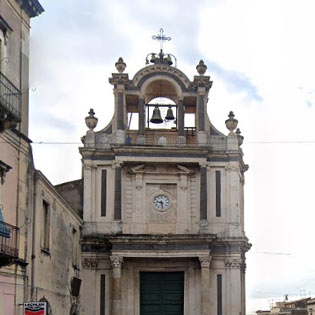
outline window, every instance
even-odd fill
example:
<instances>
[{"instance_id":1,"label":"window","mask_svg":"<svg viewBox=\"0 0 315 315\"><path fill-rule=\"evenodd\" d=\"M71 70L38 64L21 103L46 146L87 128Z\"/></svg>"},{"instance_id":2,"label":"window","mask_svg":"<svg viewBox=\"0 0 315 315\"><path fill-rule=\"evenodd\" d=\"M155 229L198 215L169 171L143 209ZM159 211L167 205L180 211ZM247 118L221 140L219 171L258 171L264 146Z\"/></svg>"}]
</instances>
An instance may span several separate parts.
<instances>
[{"instance_id":1,"label":"window","mask_svg":"<svg viewBox=\"0 0 315 315\"><path fill-rule=\"evenodd\" d=\"M105 315L105 274L101 274L100 279L100 315Z\"/></svg>"},{"instance_id":2,"label":"window","mask_svg":"<svg viewBox=\"0 0 315 315\"><path fill-rule=\"evenodd\" d=\"M48 203L44 200L43 199L42 214L42 249L49 251L50 245L50 208Z\"/></svg>"},{"instance_id":3,"label":"window","mask_svg":"<svg viewBox=\"0 0 315 315\"><path fill-rule=\"evenodd\" d=\"M101 217L106 216L106 210L107 192L107 172L106 170L102 170L101 179Z\"/></svg>"},{"instance_id":4,"label":"window","mask_svg":"<svg viewBox=\"0 0 315 315\"><path fill-rule=\"evenodd\" d=\"M78 234L76 229L74 227L72 230L72 264L74 268L77 268L78 266Z\"/></svg>"},{"instance_id":5,"label":"window","mask_svg":"<svg viewBox=\"0 0 315 315\"><path fill-rule=\"evenodd\" d=\"M216 190L216 199L215 197L216 203L216 217L221 217L221 173L220 171L216 171L215 174L215 178L216 186L215 184Z\"/></svg>"},{"instance_id":6,"label":"window","mask_svg":"<svg viewBox=\"0 0 315 315\"><path fill-rule=\"evenodd\" d=\"M45 302L46 304L46 314L48 315L52 315L52 310L50 304L44 295L40 300L40 302Z\"/></svg>"},{"instance_id":7,"label":"window","mask_svg":"<svg viewBox=\"0 0 315 315\"><path fill-rule=\"evenodd\" d=\"M222 299L222 276L221 274L217 274L217 315L222 315L222 304L223 306Z\"/></svg>"},{"instance_id":8,"label":"window","mask_svg":"<svg viewBox=\"0 0 315 315\"><path fill-rule=\"evenodd\" d=\"M4 64L8 62L8 58L6 56L5 46L7 45L7 39L8 41L9 34L13 32L13 30L3 17L0 14L0 71L3 72Z\"/></svg>"}]
</instances>

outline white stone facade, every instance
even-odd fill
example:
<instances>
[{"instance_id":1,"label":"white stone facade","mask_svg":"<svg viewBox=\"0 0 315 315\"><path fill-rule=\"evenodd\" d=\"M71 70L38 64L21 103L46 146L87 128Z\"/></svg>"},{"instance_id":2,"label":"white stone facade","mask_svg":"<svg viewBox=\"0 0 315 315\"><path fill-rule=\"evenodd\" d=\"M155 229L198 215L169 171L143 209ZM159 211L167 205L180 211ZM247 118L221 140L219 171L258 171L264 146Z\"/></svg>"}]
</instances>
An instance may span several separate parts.
<instances>
[{"instance_id":1,"label":"white stone facade","mask_svg":"<svg viewBox=\"0 0 315 315\"><path fill-rule=\"evenodd\" d=\"M227 123L230 133L226 136L215 129L206 113L208 94L212 84L208 76L195 76L192 82L178 69L164 63L160 53L160 61L139 70L131 81L125 73L115 73L109 82L114 85L115 103L115 113L110 125L98 132L93 132L96 122L83 139L84 147L80 149L83 164L84 194L82 242L82 273L81 314L120 315L146 315L140 275L152 272L159 273L182 273L184 278L182 303L177 314L188 315L245 315L245 253L250 247L244 231L244 173L248 167L244 163L239 136L234 133L237 123L230 112L230 119ZM176 129L151 129L147 119L150 101L159 96L168 98L176 103ZM128 130L128 113L137 113L139 118L139 130ZM190 132L184 125L184 114L194 113L196 127ZM88 117L93 122L94 113Z\"/></svg>"}]
</instances>

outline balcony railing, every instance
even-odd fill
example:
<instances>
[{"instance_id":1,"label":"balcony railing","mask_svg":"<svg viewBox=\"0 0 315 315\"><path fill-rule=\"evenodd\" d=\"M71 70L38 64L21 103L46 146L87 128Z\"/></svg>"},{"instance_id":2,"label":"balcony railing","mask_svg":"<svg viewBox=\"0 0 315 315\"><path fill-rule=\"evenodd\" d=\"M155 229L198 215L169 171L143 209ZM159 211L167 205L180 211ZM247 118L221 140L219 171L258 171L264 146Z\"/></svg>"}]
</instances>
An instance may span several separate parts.
<instances>
[{"instance_id":1,"label":"balcony railing","mask_svg":"<svg viewBox=\"0 0 315 315\"><path fill-rule=\"evenodd\" d=\"M8 264L18 257L18 240L19 232L18 234L19 229L16 227L7 223L0 221L0 266Z\"/></svg>"},{"instance_id":2,"label":"balcony railing","mask_svg":"<svg viewBox=\"0 0 315 315\"><path fill-rule=\"evenodd\" d=\"M178 133L177 129L171 130L173 129L146 129L145 133L146 141L146 145L150 146L159 145L164 143L165 146L175 146L177 143L177 139ZM197 145L197 140L196 129L193 127L189 128L185 128L184 135L186 139L186 146L193 146ZM138 132L137 130L129 130L127 135L128 139L128 144L132 145L136 145L137 142ZM161 142L161 138L163 138L163 142Z\"/></svg>"},{"instance_id":3,"label":"balcony railing","mask_svg":"<svg viewBox=\"0 0 315 315\"><path fill-rule=\"evenodd\" d=\"M12 82L2 73L0 71L0 113L4 111L5 116L10 118L17 122L21 122L21 94L20 90L16 88ZM0 117L0 119L4 119L2 118Z\"/></svg>"}]
</instances>

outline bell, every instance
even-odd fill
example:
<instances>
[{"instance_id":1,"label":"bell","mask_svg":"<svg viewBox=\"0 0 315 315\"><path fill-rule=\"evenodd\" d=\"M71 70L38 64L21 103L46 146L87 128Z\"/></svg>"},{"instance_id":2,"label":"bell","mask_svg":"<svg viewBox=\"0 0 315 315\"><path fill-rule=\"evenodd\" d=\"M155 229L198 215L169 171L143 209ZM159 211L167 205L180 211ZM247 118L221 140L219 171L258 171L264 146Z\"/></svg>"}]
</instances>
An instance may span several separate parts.
<instances>
[{"instance_id":1,"label":"bell","mask_svg":"<svg viewBox=\"0 0 315 315\"><path fill-rule=\"evenodd\" d=\"M153 111L153 114L151 119L150 120L151 124L152 123L158 124L163 123L163 119L162 119L160 110L158 106L156 106Z\"/></svg>"},{"instance_id":2,"label":"bell","mask_svg":"<svg viewBox=\"0 0 315 315\"><path fill-rule=\"evenodd\" d=\"M156 60L156 55L153 53L151 56L150 62L154 64Z\"/></svg>"},{"instance_id":3,"label":"bell","mask_svg":"<svg viewBox=\"0 0 315 315\"><path fill-rule=\"evenodd\" d=\"M171 66L173 63L170 55L168 54L166 59L167 63L167 64Z\"/></svg>"},{"instance_id":4,"label":"bell","mask_svg":"<svg viewBox=\"0 0 315 315\"><path fill-rule=\"evenodd\" d=\"M172 108L170 106L167 111L167 113L165 119L168 120L174 120L175 118L173 114Z\"/></svg>"}]
</instances>

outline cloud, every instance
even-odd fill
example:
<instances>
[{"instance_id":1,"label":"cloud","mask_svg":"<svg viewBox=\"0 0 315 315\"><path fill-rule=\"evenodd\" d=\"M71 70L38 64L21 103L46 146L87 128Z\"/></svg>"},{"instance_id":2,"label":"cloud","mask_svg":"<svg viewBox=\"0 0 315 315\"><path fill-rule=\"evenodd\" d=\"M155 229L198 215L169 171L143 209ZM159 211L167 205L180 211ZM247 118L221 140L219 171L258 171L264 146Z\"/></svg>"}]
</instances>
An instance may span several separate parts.
<instances>
[{"instance_id":1,"label":"cloud","mask_svg":"<svg viewBox=\"0 0 315 315\"><path fill-rule=\"evenodd\" d=\"M307 100L305 102L308 107L311 108L313 107L313 105L311 101Z\"/></svg>"},{"instance_id":2,"label":"cloud","mask_svg":"<svg viewBox=\"0 0 315 315\"><path fill-rule=\"evenodd\" d=\"M240 72L226 69L214 62L207 60L206 59L206 63L208 67L208 72L216 74L219 78L223 80L227 87L229 92L234 93L240 93L245 92L248 98L259 102L263 102L263 98L258 94L258 89L245 74Z\"/></svg>"}]
</instances>

